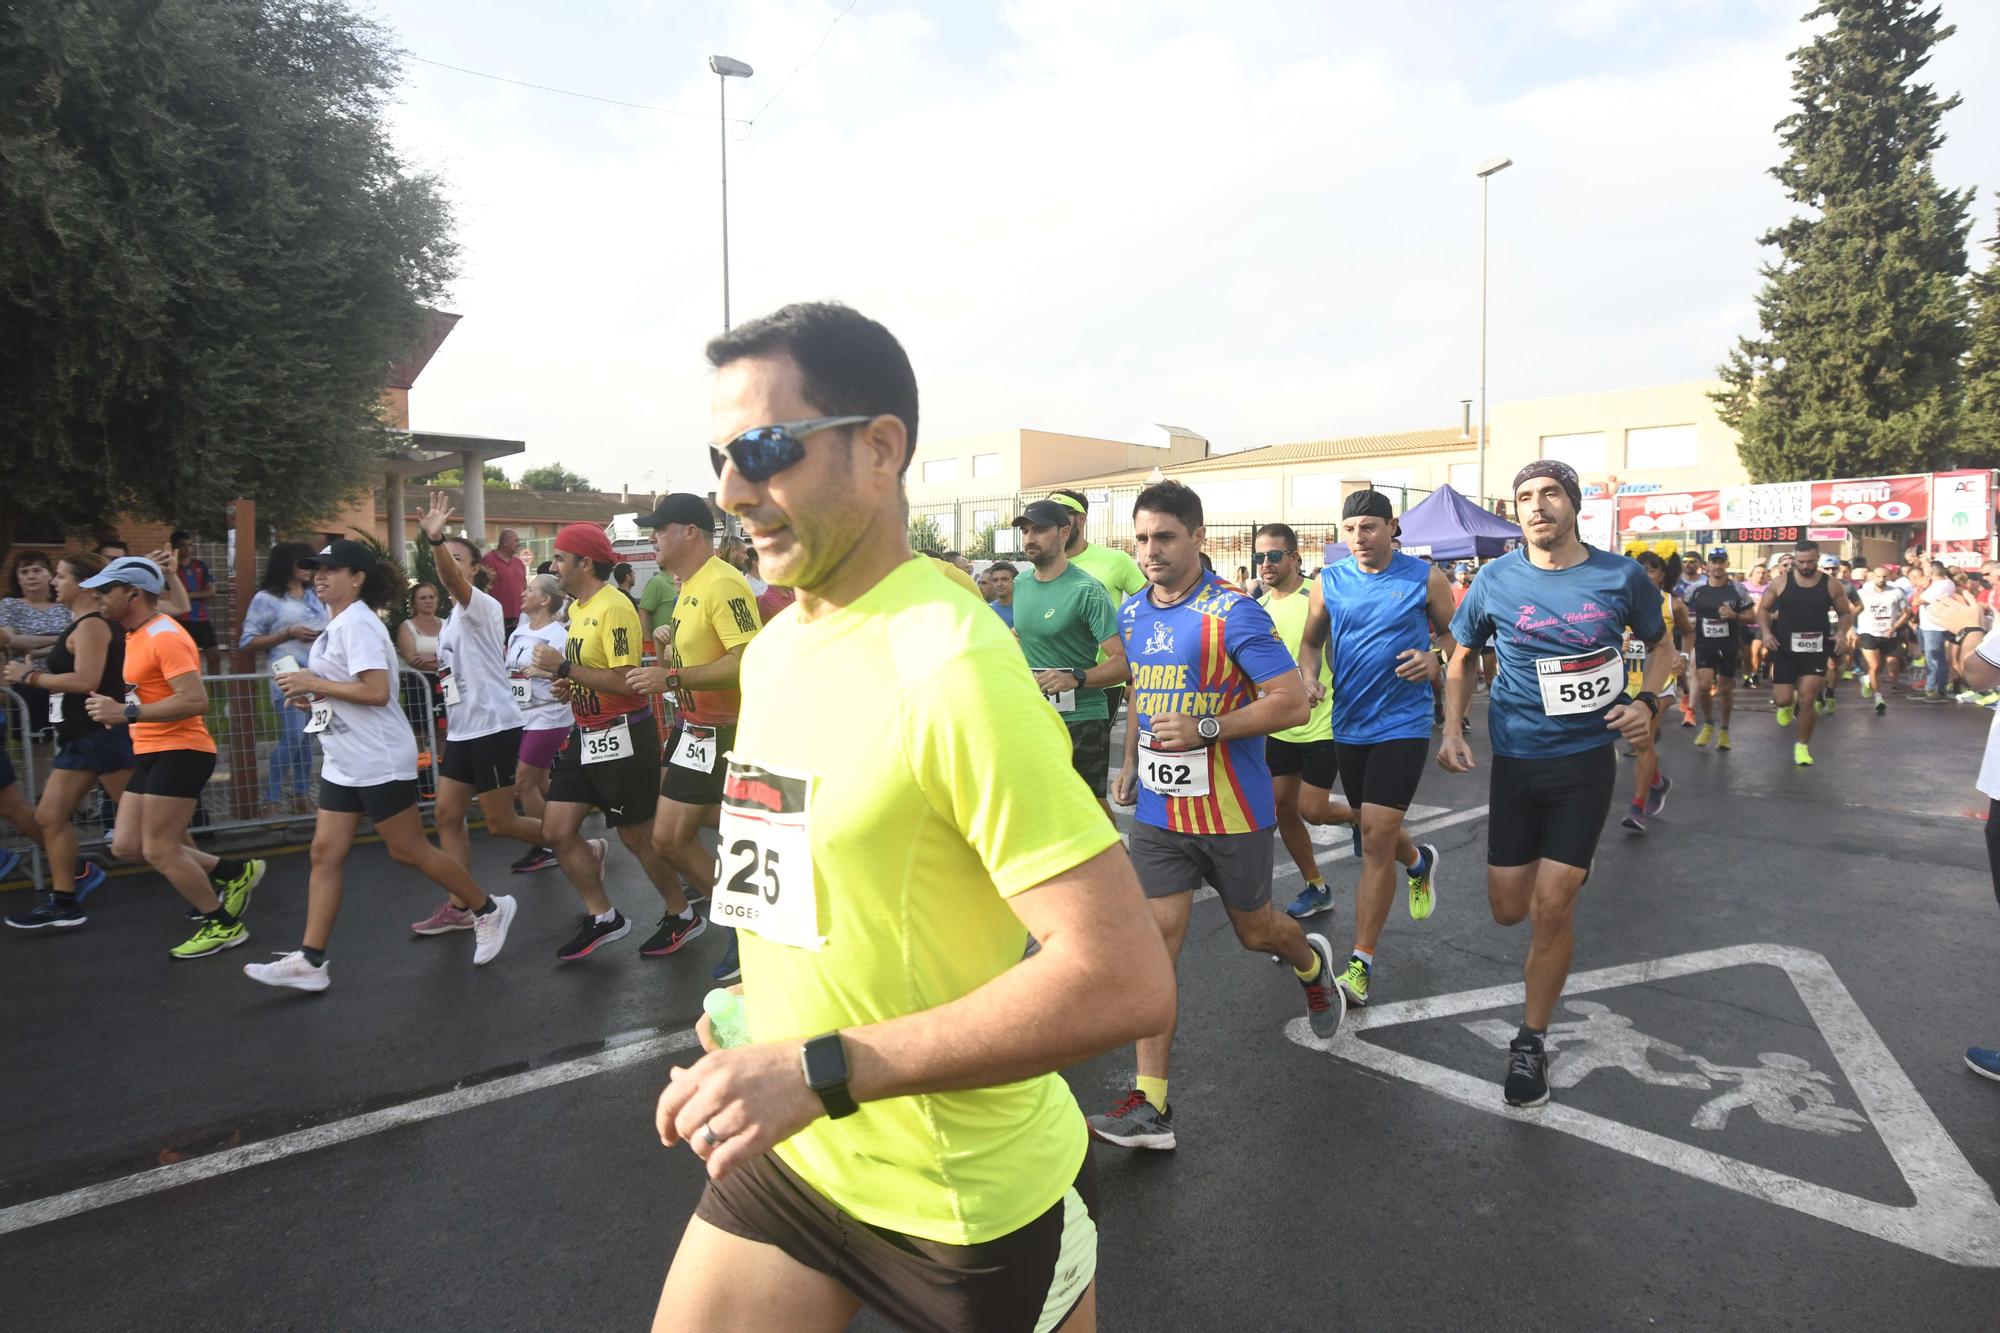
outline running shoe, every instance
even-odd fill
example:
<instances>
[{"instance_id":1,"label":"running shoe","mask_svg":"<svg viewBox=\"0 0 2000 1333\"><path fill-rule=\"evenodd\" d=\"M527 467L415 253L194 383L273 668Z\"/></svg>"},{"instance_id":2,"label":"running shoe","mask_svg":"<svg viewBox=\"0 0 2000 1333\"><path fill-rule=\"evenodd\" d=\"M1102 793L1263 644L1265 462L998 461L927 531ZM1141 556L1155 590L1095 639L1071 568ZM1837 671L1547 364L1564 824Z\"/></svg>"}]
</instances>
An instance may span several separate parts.
<instances>
[{"instance_id":1,"label":"running shoe","mask_svg":"<svg viewBox=\"0 0 2000 1333\"><path fill-rule=\"evenodd\" d=\"M1358 861L1362 858L1363 854L1361 825L1358 817L1350 826L1350 836L1352 855Z\"/></svg>"},{"instance_id":2,"label":"running shoe","mask_svg":"<svg viewBox=\"0 0 2000 1333\"><path fill-rule=\"evenodd\" d=\"M741 979L740 959L737 936L734 930L730 930L728 945L723 959L712 969L711 978L719 984L733 983Z\"/></svg>"},{"instance_id":3,"label":"running shoe","mask_svg":"<svg viewBox=\"0 0 2000 1333\"><path fill-rule=\"evenodd\" d=\"M1366 1007L1369 1002L1370 965L1360 957L1351 956L1346 969L1336 980L1349 1005L1355 1007Z\"/></svg>"},{"instance_id":4,"label":"running shoe","mask_svg":"<svg viewBox=\"0 0 2000 1333\"><path fill-rule=\"evenodd\" d=\"M23 861L23 854L17 850L9 848L0 848L0 882L12 878Z\"/></svg>"},{"instance_id":5,"label":"running shoe","mask_svg":"<svg viewBox=\"0 0 2000 1333\"><path fill-rule=\"evenodd\" d=\"M1802 742L1796 742L1793 748L1795 766L1812 766L1814 762L1807 745Z\"/></svg>"},{"instance_id":6,"label":"running shoe","mask_svg":"<svg viewBox=\"0 0 2000 1333\"><path fill-rule=\"evenodd\" d=\"M1964 689L1951 696L1956 702L1965 703L1978 703L1981 697L1975 692L1969 689Z\"/></svg>"},{"instance_id":7,"label":"running shoe","mask_svg":"<svg viewBox=\"0 0 2000 1333\"><path fill-rule=\"evenodd\" d=\"M1169 1111L1155 1108L1136 1088L1127 1092L1107 1114L1087 1117L1088 1131L1093 1138L1114 1146L1160 1150L1171 1150L1177 1146Z\"/></svg>"},{"instance_id":8,"label":"running shoe","mask_svg":"<svg viewBox=\"0 0 2000 1333\"><path fill-rule=\"evenodd\" d=\"M93 862L83 862L82 867L75 878L73 892L79 907L86 898L106 881L107 875L102 866Z\"/></svg>"},{"instance_id":9,"label":"running shoe","mask_svg":"<svg viewBox=\"0 0 2000 1333\"><path fill-rule=\"evenodd\" d=\"M1714 729L1713 724L1704 724L1700 729L1694 739L1693 744L1698 748L1705 748L1713 737Z\"/></svg>"},{"instance_id":10,"label":"running shoe","mask_svg":"<svg viewBox=\"0 0 2000 1333\"><path fill-rule=\"evenodd\" d=\"M511 873L521 874L530 873L558 865L558 860L552 849L547 847L534 847L510 865Z\"/></svg>"},{"instance_id":11,"label":"running shoe","mask_svg":"<svg viewBox=\"0 0 2000 1333\"><path fill-rule=\"evenodd\" d=\"M244 915L252 892L261 881L267 870L267 861L252 858L246 861L243 869L236 877L216 885L224 906L230 915L239 918Z\"/></svg>"},{"instance_id":12,"label":"running shoe","mask_svg":"<svg viewBox=\"0 0 2000 1333\"><path fill-rule=\"evenodd\" d=\"M1345 998L1337 983L1330 944L1323 935L1309 934L1305 937L1308 944L1319 957L1321 966L1316 978L1310 982L1300 981L1305 993L1310 1027L1316 1037L1325 1041L1337 1035L1345 1014Z\"/></svg>"},{"instance_id":13,"label":"running shoe","mask_svg":"<svg viewBox=\"0 0 2000 1333\"><path fill-rule=\"evenodd\" d=\"M623 938L631 930L631 922L615 911L610 922L599 922L589 913L584 914L583 922L576 934L557 952L560 961L574 961L587 957L601 946Z\"/></svg>"},{"instance_id":14,"label":"running shoe","mask_svg":"<svg viewBox=\"0 0 2000 1333\"><path fill-rule=\"evenodd\" d=\"M1832 695L1822 695L1815 702L1815 709L1818 716L1823 717L1830 715L1836 711L1837 701Z\"/></svg>"},{"instance_id":15,"label":"running shoe","mask_svg":"<svg viewBox=\"0 0 2000 1333\"><path fill-rule=\"evenodd\" d=\"M473 928L474 920L472 912L453 903L448 897L425 919L410 925L413 933L423 936L431 936Z\"/></svg>"},{"instance_id":16,"label":"running shoe","mask_svg":"<svg viewBox=\"0 0 2000 1333\"><path fill-rule=\"evenodd\" d=\"M1990 707L1996 703L2000 703L2000 692L1990 691L1976 696L1975 702L1984 707Z\"/></svg>"},{"instance_id":17,"label":"running shoe","mask_svg":"<svg viewBox=\"0 0 2000 1333\"><path fill-rule=\"evenodd\" d=\"M246 943L249 938L247 929L240 920L227 924L216 918L205 918L202 926L190 939L170 950L171 957L181 960L190 960L208 956Z\"/></svg>"},{"instance_id":18,"label":"running shoe","mask_svg":"<svg viewBox=\"0 0 2000 1333\"><path fill-rule=\"evenodd\" d=\"M1882 698L1878 696L1875 701L1874 707L1874 711L1877 716L1882 716L1886 714L1886 701Z\"/></svg>"},{"instance_id":19,"label":"running shoe","mask_svg":"<svg viewBox=\"0 0 2000 1333\"><path fill-rule=\"evenodd\" d=\"M1872 682L1868 679L1864 677L1861 681L1859 687L1861 695L1865 699L1870 698L1874 693Z\"/></svg>"},{"instance_id":20,"label":"running shoe","mask_svg":"<svg viewBox=\"0 0 2000 1333\"><path fill-rule=\"evenodd\" d=\"M1681 726L1684 729L1694 729L1697 725L1695 715L1691 712L1683 712Z\"/></svg>"},{"instance_id":21,"label":"running shoe","mask_svg":"<svg viewBox=\"0 0 2000 1333\"><path fill-rule=\"evenodd\" d=\"M1663 811L1666 799L1673 786L1672 779L1662 773L1657 775L1645 799L1645 812L1648 817L1656 817Z\"/></svg>"},{"instance_id":22,"label":"running shoe","mask_svg":"<svg viewBox=\"0 0 2000 1333\"><path fill-rule=\"evenodd\" d=\"M1646 814L1644 803L1640 801L1634 801L1631 805L1626 816L1621 821L1623 827L1641 833L1646 832Z\"/></svg>"},{"instance_id":23,"label":"running shoe","mask_svg":"<svg viewBox=\"0 0 2000 1333\"><path fill-rule=\"evenodd\" d=\"M1288 916L1302 920L1329 911L1333 906L1333 899L1330 889L1323 884L1316 888L1310 885L1304 887L1286 909Z\"/></svg>"},{"instance_id":24,"label":"running shoe","mask_svg":"<svg viewBox=\"0 0 2000 1333\"><path fill-rule=\"evenodd\" d=\"M276 962L245 965L244 972L248 977L265 985L315 992L327 990L330 984L330 964L326 962L315 965L306 959L302 951L294 951L277 956Z\"/></svg>"},{"instance_id":25,"label":"running shoe","mask_svg":"<svg viewBox=\"0 0 2000 1333\"><path fill-rule=\"evenodd\" d=\"M702 934L708 924L704 918L690 910L685 916L679 917L664 913L654 934L641 945L640 952L645 956L665 956L677 951L688 942Z\"/></svg>"},{"instance_id":26,"label":"running shoe","mask_svg":"<svg viewBox=\"0 0 2000 1333\"><path fill-rule=\"evenodd\" d=\"M1792 705L1778 706L1775 714L1778 725L1782 728L1789 727L1793 723L1795 710Z\"/></svg>"},{"instance_id":27,"label":"running shoe","mask_svg":"<svg viewBox=\"0 0 2000 1333\"><path fill-rule=\"evenodd\" d=\"M1524 1108L1539 1107L1549 1101L1547 1071L1549 1060L1543 1041L1537 1037L1517 1035L1509 1047L1508 1071L1504 1083L1504 1097L1507 1105Z\"/></svg>"},{"instance_id":28,"label":"running shoe","mask_svg":"<svg viewBox=\"0 0 2000 1333\"><path fill-rule=\"evenodd\" d=\"M1429 918L1435 909L1434 880L1440 857L1438 849L1432 844L1420 844L1418 868L1406 870L1408 911L1412 920L1421 921Z\"/></svg>"},{"instance_id":29,"label":"running shoe","mask_svg":"<svg viewBox=\"0 0 2000 1333\"><path fill-rule=\"evenodd\" d=\"M486 964L499 954L504 947L509 929L517 911L516 899L508 895L496 895L491 898L493 910L484 914L473 914L473 928L476 940L474 966Z\"/></svg>"},{"instance_id":30,"label":"running shoe","mask_svg":"<svg viewBox=\"0 0 2000 1333\"><path fill-rule=\"evenodd\" d=\"M2000 1082L2000 1050L1976 1047L1968 1048L1965 1057L1965 1062L1968 1068L1986 1078Z\"/></svg>"},{"instance_id":31,"label":"running shoe","mask_svg":"<svg viewBox=\"0 0 2000 1333\"><path fill-rule=\"evenodd\" d=\"M1730 734L1728 728L1724 727L1719 730L1718 734L1717 749L1721 751L1727 751L1731 749Z\"/></svg>"},{"instance_id":32,"label":"running shoe","mask_svg":"<svg viewBox=\"0 0 2000 1333\"><path fill-rule=\"evenodd\" d=\"M61 905L51 893L44 894L34 906L23 912L10 914L4 918L7 926L20 930L71 929L83 926L87 921L87 916L74 901Z\"/></svg>"}]
</instances>

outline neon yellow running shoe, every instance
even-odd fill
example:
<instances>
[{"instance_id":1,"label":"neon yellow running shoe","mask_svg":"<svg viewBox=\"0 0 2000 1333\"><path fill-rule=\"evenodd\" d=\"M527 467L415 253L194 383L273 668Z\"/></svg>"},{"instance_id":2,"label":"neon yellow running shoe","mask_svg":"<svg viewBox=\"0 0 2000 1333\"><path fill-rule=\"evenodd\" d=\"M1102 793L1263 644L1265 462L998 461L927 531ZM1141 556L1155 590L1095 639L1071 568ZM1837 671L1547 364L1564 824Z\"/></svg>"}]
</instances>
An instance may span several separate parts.
<instances>
[{"instance_id":1,"label":"neon yellow running shoe","mask_svg":"<svg viewBox=\"0 0 2000 1333\"><path fill-rule=\"evenodd\" d=\"M1713 736L1714 730L1712 724L1703 724L1693 742L1697 748L1705 748Z\"/></svg>"},{"instance_id":2,"label":"neon yellow running shoe","mask_svg":"<svg viewBox=\"0 0 2000 1333\"><path fill-rule=\"evenodd\" d=\"M1727 727L1719 729L1717 745L1718 751L1727 751L1731 749L1730 734Z\"/></svg>"},{"instance_id":3,"label":"neon yellow running shoe","mask_svg":"<svg viewBox=\"0 0 2000 1333\"><path fill-rule=\"evenodd\" d=\"M1406 870L1408 889L1408 910L1412 920L1423 921L1431 916L1435 907L1434 880L1440 857L1438 849L1432 844L1419 844L1419 868Z\"/></svg>"},{"instance_id":4,"label":"neon yellow running shoe","mask_svg":"<svg viewBox=\"0 0 2000 1333\"><path fill-rule=\"evenodd\" d=\"M206 919L193 937L170 950L171 956L182 961L208 956L246 943L249 938L247 929L240 920L224 925L220 920Z\"/></svg>"},{"instance_id":5,"label":"neon yellow running shoe","mask_svg":"<svg viewBox=\"0 0 2000 1333\"><path fill-rule=\"evenodd\" d=\"M240 918L244 915L251 894L264 877L267 867L266 861L252 858L246 861L244 870L235 878L217 885L225 909L231 916Z\"/></svg>"},{"instance_id":6,"label":"neon yellow running shoe","mask_svg":"<svg viewBox=\"0 0 2000 1333\"><path fill-rule=\"evenodd\" d=\"M1795 743L1793 748L1795 766L1812 766L1814 762L1806 743Z\"/></svg>"},{"instance_id":7,"label":"neon yellow running shoe","mask_svg":"<svg viewBox=\"0 0 2000 1333\"><path fill-rule=\"evenodd\" d=\"M1370 971L1368 964L1358 957L1351 957L1345 971L1336 979L1336 983L1345 994L1349 1007L1366 1007L1368 1003Z\"/></svg>"},{"instance_id":8,"label":"neon yellow running shoe","mask_svg":"<svg viewBox=\"0 0 2000 1333\"><path fill-rule=\"evenodd\" d=\"M1795 706L1787 705L1778 708L1776 714L1777 724L1782 728L1790 726L1794 719Z\"/></svg>"}]
</instances>

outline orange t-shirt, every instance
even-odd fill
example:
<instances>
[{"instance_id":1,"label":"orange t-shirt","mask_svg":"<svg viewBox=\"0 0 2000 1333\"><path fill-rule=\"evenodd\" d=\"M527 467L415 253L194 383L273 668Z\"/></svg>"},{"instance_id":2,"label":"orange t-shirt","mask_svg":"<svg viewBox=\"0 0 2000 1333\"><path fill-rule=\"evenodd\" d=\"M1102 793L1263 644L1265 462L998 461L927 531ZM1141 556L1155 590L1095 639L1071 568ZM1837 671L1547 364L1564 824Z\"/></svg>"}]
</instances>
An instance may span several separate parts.
<instances>
[{"instance_id":1,"label":"orange t-shirt","mask_svg":"<svg viewBox=\"0 0 2000 1333\"><path fill-rule=\"evenodd\" d=\"M142 705L164 700L174 693L168 681L177 676L202 671L201 655L190 635L174 619L160 613L127 634L123 669L127 685ZM217 748L200 713L174 722L136 722L129 727L135 754L180 750L191 750L215 753Z\"/></svg>"}]
</instances>

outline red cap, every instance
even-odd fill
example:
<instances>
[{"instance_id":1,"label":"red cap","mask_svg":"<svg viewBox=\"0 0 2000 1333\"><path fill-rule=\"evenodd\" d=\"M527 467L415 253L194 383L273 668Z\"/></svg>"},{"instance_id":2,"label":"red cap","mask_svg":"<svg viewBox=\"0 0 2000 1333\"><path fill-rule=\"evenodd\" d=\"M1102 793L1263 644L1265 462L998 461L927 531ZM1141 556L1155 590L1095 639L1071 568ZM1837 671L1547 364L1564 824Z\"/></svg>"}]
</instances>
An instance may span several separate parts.
<instances>
[{"instance_id":1,"label":"red cap","mask_svg":"<svg viewBox=\"0 0 2000 1333\"><path fill-rule=\"evenodd\" d=\"M564 526L554 540L554 549L591 560L614 565L617 559L609 539L601 526L579 522Z\"/></svg>"}]
</instances>

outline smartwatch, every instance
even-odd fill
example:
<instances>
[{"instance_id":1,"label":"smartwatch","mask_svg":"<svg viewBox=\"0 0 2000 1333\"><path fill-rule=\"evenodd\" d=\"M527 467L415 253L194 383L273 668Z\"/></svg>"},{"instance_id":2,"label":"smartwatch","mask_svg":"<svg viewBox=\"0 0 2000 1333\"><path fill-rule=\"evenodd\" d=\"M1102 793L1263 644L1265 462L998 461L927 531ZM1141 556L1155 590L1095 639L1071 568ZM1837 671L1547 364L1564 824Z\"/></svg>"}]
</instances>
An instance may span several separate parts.
<instances>
[{"instance_id":1,"label":"smartwatch","mask_svg":"<svg viewBox=\"0 0 2000 1333\"><path fill-rule=\"evenodd\" d=\"M853 1114L859 1109L848 1089L849 1069L844 1047L838 1032L831 1032L804 1042L802 1053L802 1069L806 1084L819 1098L829 1118L838 1119Z\"/></svg>"},{"instance_id":2,"label":"smartwatch","mask_svg":"<svg viewBox=\"0 0 2000 1333\"><path fill-rule=\"evenodd\" d=\"M1642 690L1634 696L1633 702L1643 702L1649 709L1652 716L1657 717L1661 711L1661 704L1654 692Z\"/></svg>"},{"instance_id":3,"label":"smartwatch","mask_svg":"<svg viewBox=\"0 0 2000 1333\"><path fill-rule=\"evenodd\" d=\"M1069 671L1074 676L1079 687L1084 685L1087 678L1087 671L1071 667Z\"/></svg>"},{"instance_id":4,"label":"smartwatch","mask_svg":"<svg viewBox=\"0 0 2000 1333\"><path fill-rule=\"evenodd\" d=\"M557 670L554 676L558 679L568 679L571 671L571 662L566 659Z\"/></svg>"},{"instance_id":5,"label":"smartwatch","mask_svg":"<svg viewBox=\"0 0 2000 1333\"><path fill-rule=\"evenodd\" d=\"M124 707L124 717L128 724L136 723L139 719L140 705L135 702L127 702Z\"/></svg>"},{"instance_id":6,"label":"smartwatch","mask_svg":"<svg viewBox=\"0 0 2000 1333\"><path fill-rule=\"evenodd\" d=\"M1206 741L1214 741L1218 739L1221 727L1219 719L1211 715L1197 719L1196 728L1199 736Z\"/></svg>"}]
</instances>

